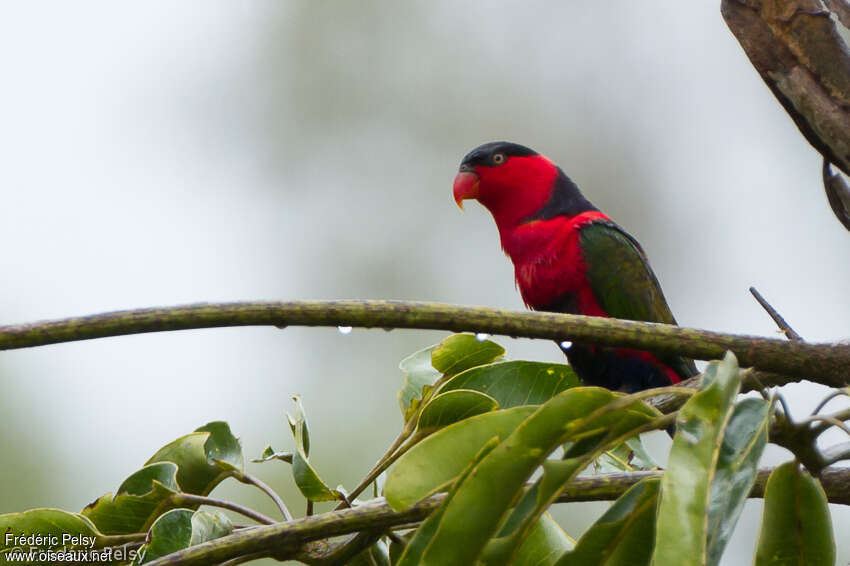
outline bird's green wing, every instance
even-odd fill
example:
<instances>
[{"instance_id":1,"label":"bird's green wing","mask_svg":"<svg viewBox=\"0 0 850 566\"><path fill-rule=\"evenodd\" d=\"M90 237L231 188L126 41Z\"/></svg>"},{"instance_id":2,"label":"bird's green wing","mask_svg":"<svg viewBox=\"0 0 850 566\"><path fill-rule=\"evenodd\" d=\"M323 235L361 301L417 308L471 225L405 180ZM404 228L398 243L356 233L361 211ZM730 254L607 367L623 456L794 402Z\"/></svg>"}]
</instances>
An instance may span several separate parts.
<instances>
[{"instance_id":1,"label":"bird's green wing","mask_svg":"<svg viewBox=\"0 0 850 566\"><path fill-rule=\"evenodd\" d=\"M676 324L657 280L639 244L630 236L612 223L594 222L583 227L580 232L580 245L586 268L586 275L596 300L605 312L611 317L642 321Z\"/></svg>"},{"instance_id":2,"label":"bird's green wing","mask_svg":"<svg viewBox=\"0 0 850 566\"><path fill-rule=\"evenodd\" d=\"M611 222L594 222L583 227L580 232L580 244L586 268L586 276L597 303L610 317L641 321L676 324L657 279L651 268L643 251L633 238ZM665 359L682 376L695 375L695 370L692 361L676 357Z\"/></svg>"}]
</instances>

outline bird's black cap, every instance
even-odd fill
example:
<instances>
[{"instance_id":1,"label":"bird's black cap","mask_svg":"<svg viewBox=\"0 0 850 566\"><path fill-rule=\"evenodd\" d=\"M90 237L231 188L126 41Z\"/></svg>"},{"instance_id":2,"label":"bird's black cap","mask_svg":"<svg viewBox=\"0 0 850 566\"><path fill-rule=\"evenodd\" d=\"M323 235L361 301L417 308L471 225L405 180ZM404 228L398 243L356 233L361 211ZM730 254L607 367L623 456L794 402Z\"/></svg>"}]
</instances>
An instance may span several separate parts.
<instances>
[{"instance_id":1,"label":"bird's black cap","mask_svg":"<svg viewBox=\"0 0 850 566\"><path fill-rule=\"evenodd\" d=\"M530 156L537 155L537 152L523 145L505 141L494 141L478 146L467 154L462 161L460 165L469 167L478 165L491 166L496 164L493 161L493 156L500 153L506 156Z\"/></svg>"}]
</instances>

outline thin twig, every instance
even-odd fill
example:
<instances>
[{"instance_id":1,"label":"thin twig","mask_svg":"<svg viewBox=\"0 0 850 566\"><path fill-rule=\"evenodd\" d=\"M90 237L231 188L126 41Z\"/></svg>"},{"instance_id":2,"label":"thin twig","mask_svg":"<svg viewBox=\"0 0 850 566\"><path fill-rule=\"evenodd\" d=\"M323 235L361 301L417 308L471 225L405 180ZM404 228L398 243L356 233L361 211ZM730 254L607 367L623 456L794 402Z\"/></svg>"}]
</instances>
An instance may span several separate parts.
<instances>
[{"instance_id":1,"label":"thin twig","mask_svg":"<svg viewBox=\"0 0 850 566\"><path fill-rule=\"evenodd\" d=\"M831 416L825 415L811 415L794 424L803 425L816 422L822 422L831 426L834 426L840 429L850 436L850 427L840 420Z\"/></svg>"},{"instance_id":2,"label":"thin twig","mask_svg":"<svg viewBox=\"0 0 850 566\"><path fill-rule=\"evenodd\" d=\"M843 422L849 420L850 420L850 408L845 408L829 415L828 416L832 418ZM819 435L831 426L827 423L815 424L812 428L815 437Z\"/></svg>"},{"instance_id":3,"label":"thin twig","mask_svg":"<svg viewBox=\"0 0 850 566\"><path fill-rule=\"evenodd\" d=\"M293 520L293 517L279 495L269 486L257 477L247 473L243 472L235 477L242 483L254 485L267 494L274 502L282 514L285 520L289 521Z\"/></svg>"},{"instance_id":4,"label":"thin twig","mask_svg":"<svg viewBox=\"0 0 850 566\"><path fill-rule=\"evenodd\" d=\"M263 524L273 524L277 522L273 519L257 511L232 502L186 493L177 493L171 497L172 501L177 505L187 504L192 505L206 505L230 510Z\"/></svg>"},{"instance_id":5,"label":"thin twig","mask_svg":"<svg viewBox=\"0 0 850 566\"><path fill-rule=\"evenodd\" d=\"M348 499L352 501L376 479L385 470L401 455L395 455L398 450L411 435L415 430L418 413L409 419L400 433L391 445L376 463L370 471L348 495ZM341 510L344 506L341 502L336 508Z\"/></svg>"},{"instance_id":6,"label":"thin twig","mask_svg":"<svg viewBox=\"0 0 850 566\"><path fill-rule=\"evenodd\" d=\"M423 409L434 396L438 394L443 384L450 379L451 375L444 374L434 382L428 393L424 395L413 412L409 414L402 430L395 440L369 472L359 483L349 495L348 499L352 501L398 459L414 445L423 439L427 435L417 434L417 427L419 418ZM344 508L341 502L335 509Z\"/></svg>"},{"instance_id":7,"label":"thin twig","mask_svg":"<svg viewBox=\"0 0 850 566\"><path fill-rule=\"evenodd\" d=\"M836 398L840 396L850 396L850 395L846 389L839 389L832 392L819 402L819 403L816 407L812 412L812 414L816 414L820 412L829 402Z\"/></svg>"},{"instance_id":8,"label":"thin twig","mask_svg":"<svg viewBox=\"0 0 850 566\"><path fill-rule=\"evenodd\" d=\"M792 417L791 416L790 410L788 405L781 393L776 393L778 394L774 398L778 401L782 408L785 418L790 421Z\"/></svg>"},{"instance_id":9,"label":"thin twig","mask_svg":"<svg viewBox=\"0 0 850 566\"><path fill-rule=\"evenodd\" d=\"M774 321L789 340L796 341L803 341L802 337L796 332L778 312L759 292L756 288L751 286L748 290Z\"/></svg>"}]
</instances>

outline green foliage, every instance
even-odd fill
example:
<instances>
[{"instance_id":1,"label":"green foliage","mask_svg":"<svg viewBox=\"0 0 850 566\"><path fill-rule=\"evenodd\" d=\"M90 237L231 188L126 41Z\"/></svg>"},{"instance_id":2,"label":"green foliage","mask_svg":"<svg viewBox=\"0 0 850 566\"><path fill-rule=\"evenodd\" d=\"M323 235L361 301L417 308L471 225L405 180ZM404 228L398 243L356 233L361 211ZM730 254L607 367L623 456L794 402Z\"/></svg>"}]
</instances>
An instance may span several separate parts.
<instances>
[{"instance_id":1,"label":"green foliage","mask_svg":"<svg viewBox=\"0 0 850 566\"><path fill-rule=\"evenodd\" d=\"M219 512L210 513L203 511L194 511L186 509L173 509L158 517L150 528L148 541L142 547L133 564L145 564L155 559L189 547L195 545L224 536L232 531L232 525L227 516Z\"/></svg>"},{"instance_id":2,"label":"green foliage","mask_svg":"<svg viewBox=\"0 0 850 566\"><path fill-rule=\"evenodd\" d=\"M450 377L473 367L488 364L504 355L505 351L501 346L489 340L478 340L475 336L468 334L455 334L435 345L421 350L402 360L399 366L404 375L404 385L399 394L399 402L406 422L410 417L412 411L431 386L442 376Z\"/></svg>"},{"instance_id":3,"label":"green foliage","mask_svg":"<svg viewBox=\"0 0 850 566\"><path fill-rule=\"evenodd\" d=\"M294 418L287 414L287 418L295 440L296 450L292 459L292 470L296 485L304 497L310 502L339 500L345 498L340 491L329 488L310 464L308 458L310 446L309 439L309 433L305 414L299 396L294 396L293 400L296 404L297 410Z\"/></svg>"},{"instance_id":4,"label":"green foliage","mask_svg":"<svg viewBox=\"0 0 850 566\"><path fill-rule=\"evenodd\" d=\"M460 389L475 390L485 393L495 399L502 408L524 405L540 405L562 391L581 384L573 370L567 365L550 363L519 361L509 361L501 363L472 368L455 375L439 388L441 393Z\"/></svg>"},{"instance_id":5,"label":"green foliage","mask_svg":"<svg viewBox=\"0 0 850 566\"><path fill-rule=\"evenodd\" d=\"M767 403L759 399L747 399L736 405L735 401L741 382L736 359L730 352L722 362L712 362L704 373L702 389L681 408L677 422L677 431L662 484L653 564L659 566L674 563L697 566L717 564L755 478L756 466L767 439Z\"/></svg>"},{"instance_id":6,"label":"green foliage","mask_svg":"<svg viewBox=\"0 0 850 566\"><path fill-rule=\"evenodd\" d=\"M212 422L164 446L112 494L103 495L78 514L47 508L0 515L0 531L13 538L0 547L0 563L10 563L9 554L19 548L45 550L103 549L113 552L112 564L151 564L166 556L176 564L220 563L246 556L301 560L308 564L391 565L578 566L718 565L757 475L757 467L777 411L772 398L739 398L742 378L734 355L708 365L698 392L673 388L665 391L689 397L674 416L665 417L646 402L655 391L629 395L580 385L572 369L562 364L503 360L504 350L493 342L462 333L412 355L400 363L405 383L399 395L404 421L400 436L350 498L342 487L332 490L309 461L311 443L305 410L297 395L295 416L286 415L293 437L293 448L276 452L269 445L255 462L279 461L309 505L330 500L360 508L283 522L208 495L226 478L255 485L271 496L285 517L289 513L276 493L245 471L241 444L224 422ZM826 495L818 480L794 460L776 468L767 483L763 521L755 565L833 565L835 546ZM561 497L576 498L614 486L624 486L607 492L615 502L575 543L546 511ZM640 433L669 426L675 416L676 431L664 472L639 473L660 468L643 446ZM814 442L825 427L793 422L783 415L785 447L804 446L807 459L818 453ZM372 483L377 492L382 470L387 470L382 492L388 504L354 499ZM374 530L368 518L400 518ZM361 545L348 549L357 539L341 537L364 532ZM594 488L575 488L591 478L600 480ZM425 504L429 513L407 517ZM34 532L43 535L39 540L25 538ZM309 530L310 538L292 539Z\"/></svg>"},{"instance_id":7,"label":"green foliage","mask_svg":"<svg viewBox=\"0 0 850 566\"><path fill-rule=\"evenodd\" d=\"M390 505L399 510L406 508L450 483L460 474L491 439L502 440L535 411L535 407L516 407L478 415L447 427L422 441L398 460L388 473L384 487L384 495Z\"/></svg>"},{"instance_id":8,"label":"green foliage","mask_svg":"<svg viewBox=\"0 0 850 566\"><path fill-rule=\"evenodd\" d=\"M172 462L177 465L177 480L183 491L194 494L205 495L224 479L242 470L244 463L240 442L232 434L227 423L221 422L214 422L203 426L163 447L147 461L146 465L161 462Z\"/></svg>"},{"instance_id":9,"label":"green foliage","mask_svg":"<svg viewBox=\"0 0 850 566\"><path fill-rule=\"evenodd\" d=\"M835 545L831 520L826 497L818 481L799 467L795 462L787 462L774 470L769 479L766 489L763 522L756 557L756 566L789 566L803 564L807 566L832 566L835 562Z\"/></svg>"},{"instance_id":10,"label":"green foliage","mask_svg":"<svg viewBox=\"0 0 850 566\"><path fill-rule=\"evenodd\" d=\"M579 540L574 550L563 555L555 566L583 566L591 564L601 566L633 566L649 564L652 555L653 547L646 541L653 540L655 532L656 514L660 483L656 478L638 483L622 495L588 530Z\"/></svg>"},{"instance_id":11,"label":"green foliage","mask_svg":"<svg viewBox=\"0 0 850 566\"><path fill-rule=\"evenodd\" d=\"M479 414L495 410L499 405L497 401L487 394L472 390L460 389L437 394L428 404L423 407L417 423L417 430L424 433L435 431L443 427Z\"/></svg>"}]
</instances>

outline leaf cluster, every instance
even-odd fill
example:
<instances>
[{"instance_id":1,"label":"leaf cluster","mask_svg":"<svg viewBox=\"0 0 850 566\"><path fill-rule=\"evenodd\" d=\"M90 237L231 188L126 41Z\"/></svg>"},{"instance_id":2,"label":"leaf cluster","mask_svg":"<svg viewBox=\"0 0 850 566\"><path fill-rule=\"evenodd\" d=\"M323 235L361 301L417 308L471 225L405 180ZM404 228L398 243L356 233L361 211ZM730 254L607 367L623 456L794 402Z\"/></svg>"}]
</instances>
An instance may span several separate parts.
<instances>
[{"instance_id":1,"label":"leaf cluster","mask_svg":"<svg viewBox=\"0 0 850 566\"><path fill-rule=\"evenodd\" d=\"M517 565L562 566L592 564L644 566L718 565L745 503L756 483L759 459L774 434L799 457L772 470L764 492L764 514L754 565L782 564L833 565L835 548L827 496L816 475L827 462L816 446L817 436L845 414L793 424L774 395L739 397L745 376L732 353L706 367L698 389L671 387L629 395L581 385L571 367L561 364L507 360L502 346L471 334L457 334L400 362L404 380L399 396L402 425L397 439L355 489L331 488L309 461L311 446L306 414L300 398L294 397L296 415L287 417L295 448L279 452L269 446L254 463L277 461L286 465L307 506L305 517L294 519L282 499L259 479L245 471L241 445L225 422L212 422L164 446L112 493L102 496L79 513L44 508L0 516L0 531L13 534L13 544L0 545L0 563L9 562L17 550L72 550L76 547L43 536L42 545L14 537L33 533L90 537L89 550L112 549L116 564L236 564L264 556L316 565L344 564L419 565ZM624 479L634 478L605 493L616 501L581 537L570 537L548 513L551 505L582 498L581 485ZM273 519L239 504L210 498L211 490L228 478L259 487L276 502L282 517ZM676 431L663 472L644 447L641 435L675 424ZM682 396L679 410L664 415L652 405L655 397ZM806 456L820 455L819 469L806 468ZM337 509L316 513L313 506L335 501ZM371 498L361 498L371 486Z\"/></svg>"}]
</instances>

